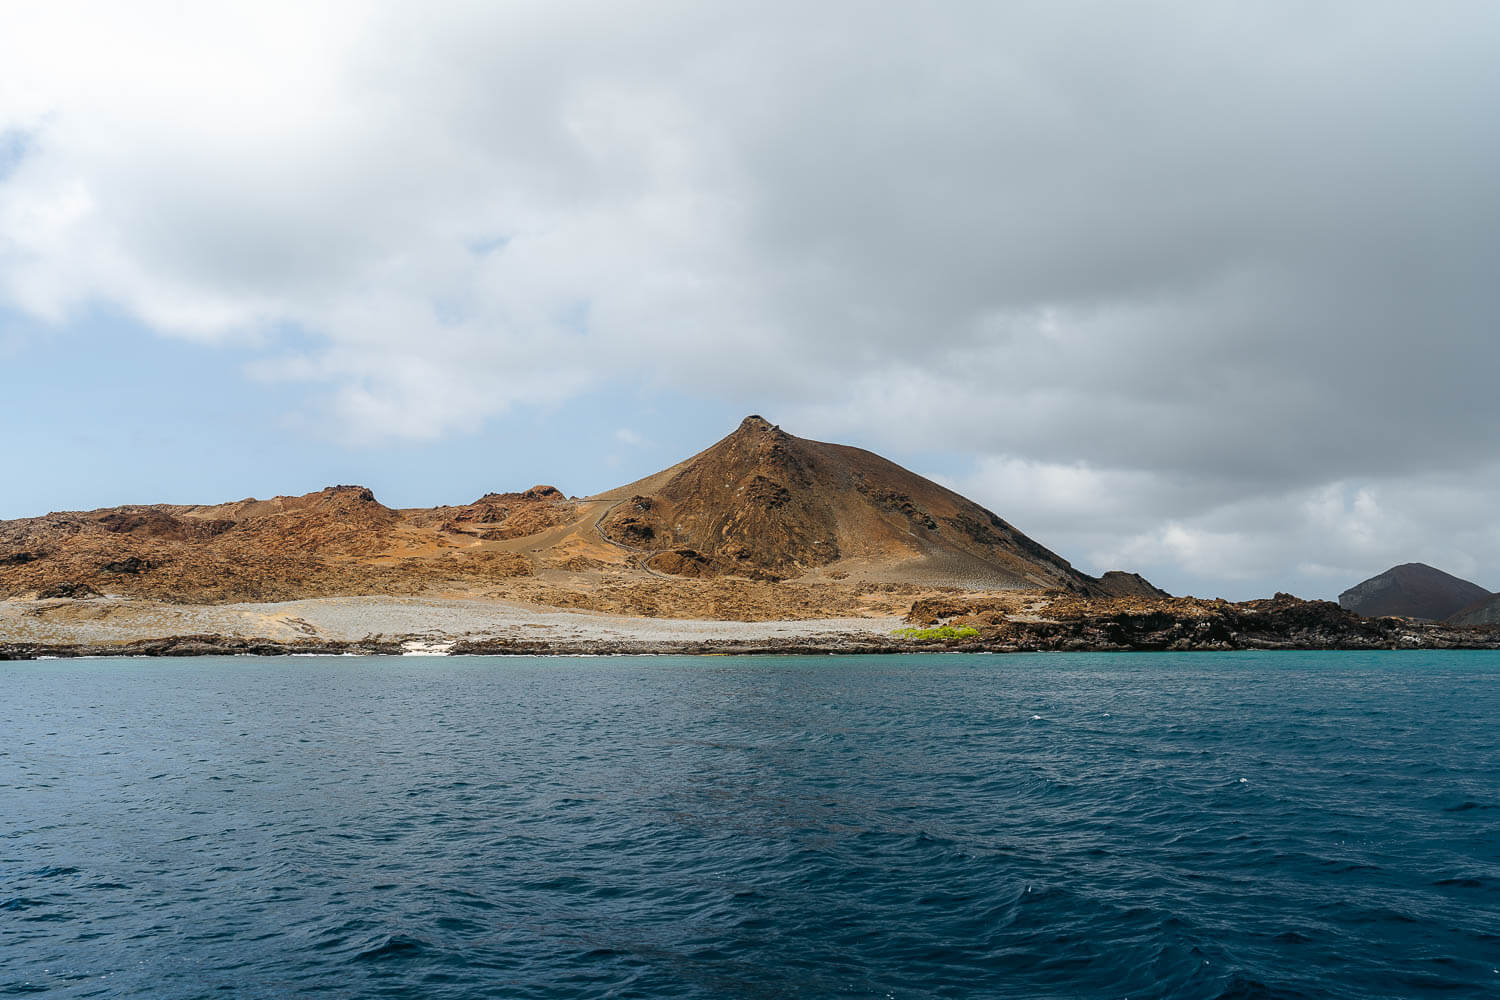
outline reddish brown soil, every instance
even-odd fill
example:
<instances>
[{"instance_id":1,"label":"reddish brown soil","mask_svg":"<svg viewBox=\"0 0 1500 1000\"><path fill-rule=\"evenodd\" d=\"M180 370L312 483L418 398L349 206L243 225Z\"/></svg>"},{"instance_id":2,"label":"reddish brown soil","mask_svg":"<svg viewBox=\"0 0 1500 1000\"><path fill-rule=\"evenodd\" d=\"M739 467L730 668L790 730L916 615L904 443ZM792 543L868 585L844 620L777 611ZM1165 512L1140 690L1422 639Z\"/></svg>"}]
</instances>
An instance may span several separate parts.
<instances>
[{"instance_id":1,"label":"reddish brown soil","mask_svg":"<svg viewBox=\"0 0 1500 1000\"><path fill-rule=\"evenodd\" d=\"M347 594L415 593L436 582L498 580L532 572L530 561L515 553L489 549L463 550L433 523L432 511L402 512L384 507L363 487L339 486L304 496L242 501L214 506L134 506L0 522L0 556L23 552L30 558L0 565L0 596L15 597L65 584L86 583L104 592L192 603L256 600L266 601Z\"/></svg>"}]
</instances>

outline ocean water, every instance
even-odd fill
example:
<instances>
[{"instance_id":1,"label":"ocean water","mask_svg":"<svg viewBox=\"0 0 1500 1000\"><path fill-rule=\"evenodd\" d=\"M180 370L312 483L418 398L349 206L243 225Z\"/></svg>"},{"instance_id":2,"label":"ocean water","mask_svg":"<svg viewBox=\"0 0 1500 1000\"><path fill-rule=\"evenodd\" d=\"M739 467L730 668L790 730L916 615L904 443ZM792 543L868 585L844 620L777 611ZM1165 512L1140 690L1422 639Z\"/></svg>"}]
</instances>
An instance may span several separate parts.
<instances>
[{"instance_id":1,"label":"ocean water","mask_svg":"<svg viewBox=\"0 0 1500 1000\"><path fill-rule=\"evenodd\" d=\"M131 997L1391 997L1500 995L1500 654L1403 652L772 658L333 658L44 661L0 664L0 995Z\"/></svg>"}]
</instances>

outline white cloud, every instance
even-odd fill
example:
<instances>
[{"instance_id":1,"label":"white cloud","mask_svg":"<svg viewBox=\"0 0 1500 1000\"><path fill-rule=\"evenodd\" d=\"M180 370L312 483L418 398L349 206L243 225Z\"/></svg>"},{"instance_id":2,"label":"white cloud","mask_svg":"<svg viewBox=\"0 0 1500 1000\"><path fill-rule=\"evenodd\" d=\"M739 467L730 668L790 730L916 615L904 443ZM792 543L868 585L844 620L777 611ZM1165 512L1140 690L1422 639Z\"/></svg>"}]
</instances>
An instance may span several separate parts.
<instances>
[{"instance_id":1,"label":"white cloud","mask_svg":"<svg viewBox=\"0 0 1500 1000\"><path fill-rule=\"evenodd\" d=\"M10 4L0 15L0 133L24 136L19 159L0 163L0 303L60 325L97 302L126 310L162 335L263 346L252 376L302 382L343 438L436 438L520 406L551 406L616 380L747 403L801 432L911 451L937 447L981 456L971 484L1001 512L1054 547L1176 568L1185 578L1257 580L1289 565L1316 574L1422 548L1461 562L1460 535L1498 556L1472 468L1491 457L1500 310L1500 142L1489 124L1500 83L1500 12L1489 3L1455 3L1441 18L1399 3L1110 5L685 4L643 4Z\"/></svg>"}]
</instances>

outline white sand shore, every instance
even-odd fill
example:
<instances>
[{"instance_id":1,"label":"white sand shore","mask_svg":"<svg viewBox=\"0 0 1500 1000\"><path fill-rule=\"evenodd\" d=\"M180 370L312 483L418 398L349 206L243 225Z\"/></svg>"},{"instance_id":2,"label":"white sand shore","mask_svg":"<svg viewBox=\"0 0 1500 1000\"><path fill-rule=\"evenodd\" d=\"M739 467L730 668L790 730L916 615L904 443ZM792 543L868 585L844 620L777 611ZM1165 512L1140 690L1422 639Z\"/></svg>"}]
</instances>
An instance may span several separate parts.
<instances>
[{"instance_id":1,"label":"white sand shore","mask_svg":"<svg viewBox=\"0 0 1500 1000\"><path fill-rule=\"evenodd\" d=\"M586 612L543 609L512 603L474 599L372 596L313 599L278 603L199 606L167 604L110 597L91 600L0 601L0 642L83 644L197 634L288 640L303 638L358 640L377 637L415 636L438 643L456 639L514 639L578 641L615 640L664 641L797 639L850 633L884 637L905 623L897 617L751 622L641 618Z\"/></svg>"}]
</instances>

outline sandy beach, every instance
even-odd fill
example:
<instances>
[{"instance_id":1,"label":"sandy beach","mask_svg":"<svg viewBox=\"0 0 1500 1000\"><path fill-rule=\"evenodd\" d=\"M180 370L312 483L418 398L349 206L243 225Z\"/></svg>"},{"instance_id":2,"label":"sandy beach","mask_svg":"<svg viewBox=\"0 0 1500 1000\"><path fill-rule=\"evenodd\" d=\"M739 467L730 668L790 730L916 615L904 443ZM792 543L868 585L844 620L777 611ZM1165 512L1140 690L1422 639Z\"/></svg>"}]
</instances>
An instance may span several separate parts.
<instances>
[{"instance_id":1,"label":"sandy beach","mask_svg":"<svg viewBox=\"0 0 1500 1000\"><path fill-rule=\"evenodd\" d=\"M87 645L204 634L250 639L356 641L385 639L422 640L439 645L454 641L514 640L549 643L738 641L742 642L811 640L854 634L884 639L905 623L895 616L754 622L645 618L538 608L515 603L475 599L415 597L359 596L267 603L183 605L109 597L92 600L0 601L0 636L11 642Z\"/></svg>"}]
</instances>

